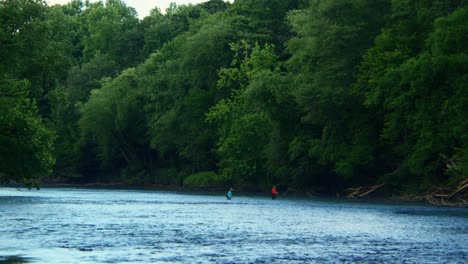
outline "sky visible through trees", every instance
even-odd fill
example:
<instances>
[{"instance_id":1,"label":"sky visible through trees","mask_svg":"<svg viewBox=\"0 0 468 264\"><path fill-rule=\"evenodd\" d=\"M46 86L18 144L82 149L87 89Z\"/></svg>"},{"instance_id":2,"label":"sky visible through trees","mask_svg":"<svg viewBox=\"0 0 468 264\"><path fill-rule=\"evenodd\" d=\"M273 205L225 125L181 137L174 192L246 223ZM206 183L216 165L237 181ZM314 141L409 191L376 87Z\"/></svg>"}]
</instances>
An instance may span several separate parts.
<instances>
[{"instance_id":1,"label":"sky visible through trees","mask_svg":"<svg viewBox=\"0 0 468 264\"><path fill-rule=\"evenodd\" d=\"M140 18L143 18L149 15L151 10L157 8L164 14L166 10L170 5L171 3L175 3L178 5L184 5L191 4L195 5L207 1L203 0L180 0L176 1L170 0L145 1L140 0L125 0L123 1L127 6L135 8ZM48 0L49 5L53 5L58 4L63 5L68 4L72 0ZM100 0L93 0L90 2L96 2ZM226 2L233 2L232 0Z\"/></svg>"}]
</instances>

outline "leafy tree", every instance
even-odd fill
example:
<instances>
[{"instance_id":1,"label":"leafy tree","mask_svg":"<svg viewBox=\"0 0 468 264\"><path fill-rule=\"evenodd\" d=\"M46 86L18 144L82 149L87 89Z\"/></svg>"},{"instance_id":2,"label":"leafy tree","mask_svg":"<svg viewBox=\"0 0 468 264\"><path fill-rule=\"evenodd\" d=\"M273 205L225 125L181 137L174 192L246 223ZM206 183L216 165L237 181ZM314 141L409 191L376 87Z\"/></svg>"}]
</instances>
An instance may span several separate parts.
<instances>
[{"instance_id":1,"label":"leafy tree","mask_svg":"<svg viewBox=\"0 0 468 264\"><path fill-rule=\"evenodd\" d=\"M200 7L207 11L211 14L213 14L217 12L224 12L230 5L230 3L222 0L209 0L198 5L202 6Z\"/></svg>"},{"instance_id":2,"label":"leafy tree","mask_svg":"<svg viewBox=\"0 0 468 264\"><path fill-rule=\"evenodd\" d=\"M300 108L305 131L298 134L297 138L292 141L296 150L303 149L299 152L318 163L329 173L321 174L320 184L329 186L330 191L340 191L345 180L352 180L359 181L358 176L364 174L367 168L372 161L372 146L369 142L369 135L362 130L370 120L365 117L364 112L357 97L353 95L350 88L355 80L359 63L366 49L371 47L373 39L378 33L384 21L388 8L388 1L311 1L308 8L290 13L289 20L294 31L297 35L288 42L288 49L291 55L287 63L289 69L294 76L294 82L296 86L294 93Z\"/></svg>"},{"instance_id":3,"label":"leafy tree","mask_svg":"<svg viewBox=\"0 0 468 264\"><path fill-rule=\"evenodd\" d=\"M231 3L215 0L195 5L171 5L164 14L155 8L147 18L139 20L134 9L126 6L122 0L111 0L95 2L74 0L65 5L49 6L42 0L9 0L0 2L0 180L36 183L39 175L54 174L77 181L119 181L131 184L180 184L187 183L234 184L254 190L262 189L271 184L310 188L323 192L341 192L346 186L370 184L381 181L402 191L424 189L434 183L454 184L466 178L468 163L466 107L467 17L465 1L352 0L238 0Z\"/></svg>"},{"instance_id":4,"label":"leafy tree","mask_svg":"<svg viewBox=\"0 0 468 264\"><path fill-rule=\"evenodd\" d=\"M292 10L299 7L301 1L295 0L236 0L226 12L232 17L232 24L239 29L239 39L243 39L251 43L259 42L260 43L270 43L275 45L279 52L279 50L290 36L290 29L286 22L285 18L288 11Z\"/></svg>"},{"instance_id":5,"label":"leafy tree","mask_svg":"<svg viewBox=\"0 0 468 264\"><path fill-rule=\"evenodd\" d=\"M134 69L130 68L114 80L109 79L105 80L102 88L93 90L90 99L81 108L81 117L79 124L84 136L90 135L96 143L99 149L99 155L103 163L103 167L115 169L127 167L135 172L143 170L150 170L145 162L149 153L147 148L148 144L148 139L143 136L146 131L146 119L145 114L140 107L143 98L138 88L137 76Z\"/></svg>"},{"instance_id":6,"label":"leafy tree","mask_svg":"<svg viewBox=\"0 0 468 264\"><path fill-rule=\"evenodd\" d=\"M423 181L427 183L437 181L443 171L441 154L452 156L456 145L460 147L464 145L459 143L461 137L445 124L459 122L461 108L454 107L440 108L456 96L460 96L459 78L464 78L458 72L457 60L463 58L463 51L458 48L455 56L440 50L442 46L454 39L455 43L460 40L452 34L446 34L447 41L439 41L434 38L442 31L440 22L434 24L435 18L447 15L458 7L459 3L442 1L392 1L392 14L388 25L376 39L375 46L366 53L359 78L355 88L358 94L363 96L364 103L369 109L374 122L370 130L378 136L374 140L376 148L376 162L383 169L380 174L385 176L380 179L397 187L410 186L414 191ZM448 32L456 31L464 27L447 27ZM438 32L429 37L430 32L434 30L435 24ZM442 68L454 70L453 72L442 70ZM450 56L458 59L449 60Z\"/></svg>"},{"instance_id":7,"label":"leafy tree","mask_svg":"<svg viewBox=\"0 0 468 264\"><path fill-rule=\"evenodd\" d=\"M54 133L49 129L45 127L39 115L34 100L28 98L28 82L2 78L0 86L0 184L11 182L23 183L33 186L37 186L39 176L43 176L49 174L55 161L53 154Z\"/></svg>"},{"instance_id":8,"label":"leafy tree","mask_svg":"<svg viewBox=\"0 0 468 264\"><path fill-rule=\"evenodd\" d=\"M177 168L182 175L188 175L198 171L212 170L215 166L212 154L214 138L213 128L204 124L204 115L213 103L213 98L216 92L216 70L228 60L229 52L227 43L231 42L233 31L228 19L224 18L222 14L217 13L211 16L207 15L204 19L194 24L193 29L182 35L178 36L153 55L142 67L144 77L141 84L147 91L149 98L147 109L149 117L149 132L151 139L151 146L161 155L160 166Z\"/></svg>"},{"instance_id":9,"label":"leafy tree","mask_svg":"<svg viewBox=\"0 0 468 264\"><path fill-rule=\"evenodd\" d=\"M466 140L460 131L467 127L463 117L463 102L457 98L464 98L463 91L467 89L461 84L466 77L463 67L466 51L462 44L466 23L462 22L466 13L465 7L457 10L459 3L442 1L427 2L423 1L414 1L409 4L403 1L394 1L392 20L396 20L376 39L376 45L366 55L357 88L359 93L364 95L365 104L373 111L379 109L376 116L381 123L374 129L379 131L383 145L392 151L386 151L387 157L382 162L388 170L383 179L397 186L415 186L424 187L442 179L445 163L441 155L449 157L463 152L466 147ZM445 18L448 12L453 12Z\"/></svg>"},{"instance_id":10,"label":"leafy tree","mask_svg":"<svg viewBox=\"0 0 468 264\"><path fill-rule=\"evenodd\" d=\"M231 96L221 100L211 108L207 115L207 121L215 123L218 127L219 139L217 145L217 151L220 161L220 167L224 176L232 181L244 186L258 187L266 184L270 184L269 179L264 179L267 171L267 160L266 152L271 136L271 131L274 127L273 116L270 116L269 101L278 99L279 89L270 83L265 80L279 71L278 59L273 50L273 46L269 45L262 48L257 44L253 49L244 40L238 44L232 44L231 47L235 55L230 68L222 68L219 73L218 89L231 91ZM273 102L274 106L279 102Z\"/></svg>"},{"instance_id":11,"label":"leafy tree","mask_svg":"<svg viewBox=\"0 0 468 264\"><path fill-rule=\"evenodd\" d=\"M84 60L89 61L94 57L99 54L107 56L114 61L122 68L133 66L138 62L140 50L143 46L143 38L138 29L138 21L137 14L134 8L127 7L123 1L119 0L107 0L104 6L104 2L98 2L90 4L84 12L84 21L82 25L84 51Z\"/></svg>"},{"instance_id":12,"label":"leafy tree","mask_svg":"<svg viewBox=\"0 0 468 264\"><path fill-rule=\"evenodd\" d=\"M50 27L45 18L48 10L44 1L0 1L0 8L0 131L0 182L19 182L36 185L38 176L49 174L55 161L53 154L54 133L46 127L39 113L36 101L43 100L44 90L50 89L51 83L57 77L51 76L53 70L68 64L63 61L49 61L49 45L61 48L51 33ZM52 40L47 39L48 34L52 35ZM47 113L47 107L43 112Z\"/></svg>"},{"instance_id":13,"label":"leafy tree","mask_svg":"<svg viewBox=\"0 0 468 264\"><path fill-rule=\"evenodd\" d=\"M190 22L199 19L203 12L202 8L198 5L191 5L193 4L185 5L177 5L176 3L172 2L166 10L166 16L168 17L173 28L174 35L180 35L185 32L187 32L190 28Z\"/></svg>"},{"instance_id":14,"label":"leafy tree","mask_svg":"<svg viewBox=\"0 0 468 264\"><path fill-rule=\"evenodd\" d=\"M58 78L61 68L66 68L67 61L60 61L63 58L61 52L65 49L65 45L56 40L54 33L51 28L52 21L46 21L46 15L50 15L55 18L55 10L48 9L44 1L30 0L32 1L2 1L0 8L1 32L0 53L1 61L0 72L5 73L10 77L20 80L27 79L30 84L28 89L30 90L29 95L37 100L41 114L48 114L50 110L46 97L48 91L52 90L54 83ZM52 47L57 49L55 55L59 54L60 59L53 59L50 52Z\"/></svg>"},{"instance_id":15,"label":"leafy tree","mask_svg":"<svg viewBox=\"0 0 468 264\"><path fill-rule=\"evenodd\" d=\"M175 35L175 31L174 26L171 22L169 16L162 14L159 9L154 9L150 11L150 15L146 17L140 22L139 26L143 32L144 42L144 46L142 52L142 58L146 58L152 53L156 51L161 48L163 44L173 39Z\"/></svg>"},{"instance_id":16,"label":"leafy tree","mask_svg":"<svg viewBox=\"0 0 468 264\"><path fill-rule=\"evenodd\" d=\"M91 90L100 88L102 79L108 77L116 78L121 70L142 60L143 34L140 29L135 10L126 6L122 1L112 1L93 3L78 1L74 1L62 7L63 12L71 23L68 27L71 37L69 46L73 48L72 55L76 62L73 67L67 69L67 79L49 96L55 105L53 110L55 127L58 133L57 146L58 161L55 170L56 174L71 176L81 172L94 173L100 170L95 165L99 163L93 153L97 153L96 146L93 141L81 141L78 123L80 114L77 107L88 100Z\"/></svg>"}]
</instances>

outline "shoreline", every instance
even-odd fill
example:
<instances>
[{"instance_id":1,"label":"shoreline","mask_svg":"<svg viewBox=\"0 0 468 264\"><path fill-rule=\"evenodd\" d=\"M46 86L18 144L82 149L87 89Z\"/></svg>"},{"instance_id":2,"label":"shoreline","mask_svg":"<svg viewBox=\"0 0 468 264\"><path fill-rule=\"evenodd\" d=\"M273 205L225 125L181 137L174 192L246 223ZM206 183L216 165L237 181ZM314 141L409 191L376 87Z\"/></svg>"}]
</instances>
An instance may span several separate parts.
<instances>
[{"instance_id":1,"label":"shoreline","mask_svg":"<svg viewBox=\"0 0 468 264\"><path fill-rule=\"evenodd\" d=\"M468 204L464 203L450 203L443 200L440 202L435 202L426 195L419 195L407 194L387 196L381 193L374 195L362 197L338 196L327 194L312 193L309 191L299 191L295 190L286 194L280 195L280 197L296 197L314 199L326 199L339 201L362 202L371 202L411 204L417 204L438 207L451 207L468 208ZM130 185L122 183L98 183L100 182L81 184L71 183L44 182L39 185L39 189L44 188L67 188L100 189L129 190L147 190L191 193L208 194L217 194L226 192L227 188L223 188L215 186L197 187L189 187L169 185ZM246 194L262 196L270 196L269 190L263 192L259 191L236 190L235 192L239 194ZM1 187L23 188L34 189L21 184L7 184Z\"/></svg>"},{"instance_id":2,"label":"shoreline","mask_svg":"<svg viewBox=\"0 0 468 264\"><path fill-rule=\"evenodd\" d=\"M84 184L70 183L52 183L51 182L39 184L39 189L46 188L72 188L95 189L134 190L144 190L165 191L194 193L212 193L214 194L223 193L228 189L219 187L188 187L168 185L131 185L120 183L88 183ZM312 195L310 191L296 191L290 192L285 195L280 193L280 197L297 197L313 199L327 199L339 201L353 201L372 202L413 203L431 205L425 201L421 196L412 195L390 196L379 195L360 198L355 197L339 196L340 197L328 194L319 194L315 193ZM236 193L241 194L249 194L270 196L269 190L264 192L254 191L236 190ZM21 184L7 184L0 187L8 187L22 189L29 189L28 187Z\"/></svg>"}]
</instances>

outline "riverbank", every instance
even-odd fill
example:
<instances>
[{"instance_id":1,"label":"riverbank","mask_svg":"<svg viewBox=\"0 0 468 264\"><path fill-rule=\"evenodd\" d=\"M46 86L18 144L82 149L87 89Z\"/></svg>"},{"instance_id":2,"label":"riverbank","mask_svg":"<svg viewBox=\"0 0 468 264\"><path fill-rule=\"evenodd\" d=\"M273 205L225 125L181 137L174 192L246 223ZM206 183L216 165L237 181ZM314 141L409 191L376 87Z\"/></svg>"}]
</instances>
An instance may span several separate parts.
<instances>
[{"instance_id":1,"label":"riverbank","mask_svg":"<svg viewBox=\"0 0 468 264\"><path fill-rule=\"evenodd\" d=\"M327 193L319 193L312 190L297 190L289 188L283 188L280 193L280 197L291 197L320 198L355 201L387 202L396 203L417 203L443 207L468 207L468 194L466 186L467 182L461 182L458 189L443 189L439 188L424 194L401 194L397 195L393 194L388 195L383 190L384 185L368 186L347 189L345 193L332 195ZM98 182L81 184L53 181L45 181L40 184L40 188L81 188L104 189L137 190L145 190L166 191L198 193L210 193L217 194L226 192L228 188L217 186L207 186L193 187L174 185L131 185L123 183L106 183ZM246 190L239 188L235 189L235 193L239 194L270 195L269 190L262 191ZM25 188L25 185L15 184L9 184L8 187Z\"/></svg>"},{"instance_id":2,"label":"riverbank","mask_svg":"<svg viewBox=\"0 0 468 264\"><path fill-rule=\"evenodd\" d=\"M88 183L84 184L66 183L49 183L41 183L39 188L75 188L92 189L115 190L147 190L189 193L197 193L204 194L209 193L214 194L218 194L226 192L227 188L216 187L212 186L206 187L189 187L169 185L131 185L119 183ZM293 190L292 189L281 192L279 198L287 198L296 197L314 199L323 199L342 200L371 202L412 203L418 203L423 204L426 202L419 196L412 195L392 196L377 195L358 198L353 198L343 195L336 195L322 194L310 191ZM251 191L235 189L234 193L236 196L243 195L260 195L270 196L269 190L262 191ZM28 188L23 185L17 184L9 184L4 187L23 188Z\"/></svg>"}]
</instances>

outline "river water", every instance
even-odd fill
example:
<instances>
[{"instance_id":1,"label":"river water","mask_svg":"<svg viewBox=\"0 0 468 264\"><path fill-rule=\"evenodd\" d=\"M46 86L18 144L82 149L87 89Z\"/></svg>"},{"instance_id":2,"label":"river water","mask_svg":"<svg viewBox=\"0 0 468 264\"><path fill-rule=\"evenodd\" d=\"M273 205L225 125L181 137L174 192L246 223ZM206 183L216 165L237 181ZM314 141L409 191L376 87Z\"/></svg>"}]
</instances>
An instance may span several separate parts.
<instances>
[{"instance_id":1,"label":"river water","mask_svg":"<svg viewBox=\"0 0 468 264\"><path fill-rule=\"evenodd\" d=\"M438 208L419 205L404 205L318 200L307 198L280 197L273 202L268 196L245 196L235 195L232 201L226 201L223 195L205 195L157 191L60 188L45 188L38 191L19 190L12 188L0 188L0 264L17 259L34 263L355 263L468 263L468 208Z\"/></svg>"}]
</instances>

